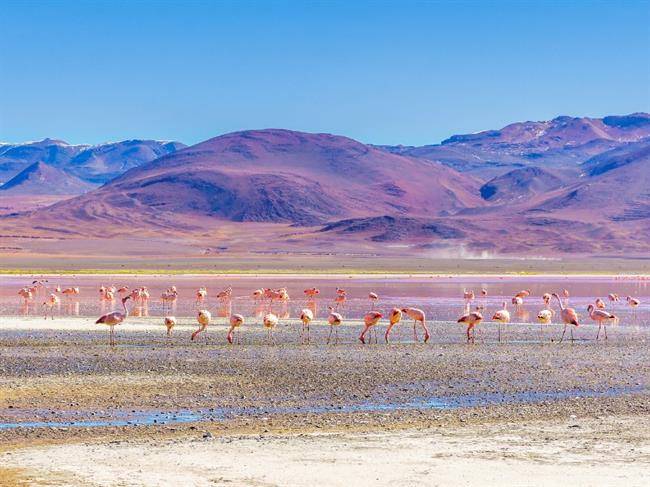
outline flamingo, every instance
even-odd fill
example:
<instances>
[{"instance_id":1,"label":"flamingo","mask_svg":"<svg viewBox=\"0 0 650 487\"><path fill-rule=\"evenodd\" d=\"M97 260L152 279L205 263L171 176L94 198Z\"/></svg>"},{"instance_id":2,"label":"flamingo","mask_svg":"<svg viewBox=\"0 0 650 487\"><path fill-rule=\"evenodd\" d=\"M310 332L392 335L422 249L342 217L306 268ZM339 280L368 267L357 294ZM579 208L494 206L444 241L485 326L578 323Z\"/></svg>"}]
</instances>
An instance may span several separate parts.
<instances>
[{"instance_id":1,"label":"flamingo","mask_svg":"<svg viewBox=\"0 0 650 487\"><path fill-rule=\"evenodd\" d=\"M552 297L550 293L544 293L542 297L542 299L547 308L548 307L550 303Z\"/></svg>"},{"instance_id":2,"label":"flamingo","mask_svg":"<svg viewBox=\"0 0 650 487\"><path fill-rule=\"evenodd\" d=\"M470 301L474 299L475 297L473 290L469 290L469 291L465 288L464 287L463 293L463 297L466 301Z\"/></svg>"},{"instance_id":3,"label":"flamingo","mask_svg":"<svg viewBox=\"0 0 650 487\"><path fill-rule=\"evenodd\" d=\"M553 310L549 308L546 308L539 311L537 315L537 320L540 325L540 342L542 341L543 335L543 325L551 323L554 314Z\"/></svg>"},{"instance_id":4,"label":"flamingo","mask_svg":"<svg viewBox=\"0 0 650 487\"><path fill-rule=\"evenodd\" d=\"M389 335L393 326L400 322L402 318L403 314L401 309L397 308L392 308L388 316L389 320L389 325L385 332L385 339L386 343L389 343Z\"/></svg>"},{"instance_id":5,"label":"flamingo","mask_svg":"<svg viewBox=\"0 0 650 487\"><path fill-rule=\"evenodd\" d=\"M424 311L418 308L408 307L401 309L402 313L414 320L413 325L414 338L415 342L419 342L419 338L417 332L416 326L419 321L424 331L423 343L427 343L430 338L430 334L428 329L426 325L426 316Z\"/></svg>"},{"instance_id":6,"label":"flamingo","mask_svg":"<svg viewBox=\"0 0 650 487\"><path fill-rule=\"evenodd\" d=\"M278 317L272 313L267 313L263 318L263 325L267 330L267 336L269 341L275 343L275 339L273 333L276 326L278 325L279 321Z\"/></svg>"},{"instance_id":7,"label":"flamingo","mask_svg":"<svg viewBox=\"0 0 650 487\"><path fill-rule=\"evenodd\" d=\"M576 312L573 308L565 307L565 306L557 293L553 293L553 295L558 301L560 308L560 315L564 324L564 329L561 338L559 342L562 342L568 325L579 326L578 317ZM573 328L571 328L571 340L573 344L574 340L573 335Z\"/></svg>"},{"instance_id":8,"label":"flamingo","mask_svg":"<svg viewBox=\"0 0 650 487\"><path fill-rule=\"evenodd\" d=\"M176 325L176 318L173 316L166 316L164 319L164 323L167 329L167 337L171 337L173 327Z\"/></svg>"},{"instance_id":9,"label":"flamingo","mask_svg":"<svg viewBox=\"0 0 650 487\"><path fill-rule=\"evenodd\" d=\"M52 293L43 304L45 308L45 320L47 319L48 311L49 310L51 317L52 321L54 318L54 310L53 312L54 307L59 305L60 301L57 295Z\"/></svg>"},{"instance_id":10,"label":"flamingo","mask_svg":"<svg viewBox=\"0 0 650 487\"><path fill-rule=\"evenodd\" d=\"M223 302L228 300L231 299L232 293L232 287L228 286L225 290L221 291L216 295L217 299Z\"/></svg>"},{"instance_id":11,"label":"flamingo","mask_svg":"<svg viewBox=\"0 0 650 487\"><path fill-rule=\"evenodd\" d=\"M529 289L525 289L527 290L522 290L516 293L515 296L516 297L522 298L522 299L530 296L531 292Z\"/></svg>"},{"instance_id":12,"label":"flamingo","mask_svg":"<svg viewBox=\"0 0 650 487\"><path fill-rule=\"evenodd\" d=\"M22 297L25 304L33 299L33 293L27 288L23 288L18 291L18 294Z\"/></svg>"},{"instance_id":13,"label":"flamingo","mask_svg":"<svg viewBox=\"0 0 650 487\"><path fill-rule=\"evenodd\" d=\"M106 290L103 296L105 301L111 302L115 301L115 297L113 292L109 290Z\"/></svg>"},{"instance_id":14,"label":"flamingo","mask_svg":"<svg viewBox=\"0 0 650 487\"><path fill-rule=\"evenodd\" d=\"M371 301L371 310L374 310L375 304L378 300L379 298L378 294L374 292L370 292L368 296L370 301Z\"/></svg>"},{"instance_id":15,"label":"flamingo","mask_svg":"<svg viewBox=\"0 0 650 487\"><path fill-rule=\"evenodd\" d=\"M196 292L196 304L199 304L203 302L207 296L207 289L204 287L200 287Z\"/></svg>"},{"instance_id":16,"label":"flamingo","mask_svg":"<svg viewBox=\"0 0 650 487\"><path fill-rule=\"evenodd\" d=\"M371 333L371 340L372 338L372 332L373 328L380 320L384 316L380 312L374 311L370 311L364 315L364 328L361 333L359 337L361 343L365 344L365 336L370 329ZM375 339L376 341L376 334Z\"/></svg>"},{"instance_id":17,"label":"flamingo","mask_svg":"<svg viewBox=\"0 0 650 487\"><path fill-rule=\"evenodd\" d=\"M99 294L100 300L103 300L105 296L106 291L106 287L102 285L99 289Z\"/></svg>"},{"instance_id":18,"label":"flamingo","mask_svg":"<svg viewBox=\"0 0 650 487\"><path fill-rule=\"evenodd\" d=\"M498 329L498 341L501 342L501 332L502 324L506 324L510 322L510 314L507 308L507 304L505 301L502 303L503 309L496 311L492 318L492 320L499 322Z\"/></svg>"},{"instance_id":19,"label":"flamingo","mask_svg":"<svg viewBox=\"0 0 650 487\"><path fill-rule=\"evenodd\" d=\"M516 296L512 298L512 304L513 304L518 308L522 306L523 304L523 298L520 296Z\"/></svg>"},{"instance_id":20,"label":"flamingo","mask_svg":"<svg viewBox=\"0 0 650 487\"><path fill-rule=\"evenodd\" d=\"M96 324L104 324L109 326L109 346L115 346L114 331L114 327L122 323L129 316L128 310L126 306L126 301L131 298L127 296L121 300L123 306L124 312L116 311L106 314L100 317L96 322Z\"/></svg>"},{"instance_id":21,"label":"flamingo","mask_svg":"<svg viewBox=\"0 0 650 487\"><path fill-rule=\"evenodd\" d=\"M311 309L306 308L301 311L300 319L302 323L301 336L301 341L304 342L305 340L305 330L306 332L306 342L309 343L310 339L310 323L314 317L313 313Z\"/></svg>"},{"instance_id":22,"label":"flamingo","mask_svg":"<svg viewBox=\"0 0 650 487\"><path fill-rule=\"evenodd\" d=\"M342 306L346 301L346 294L337 294L334 300L336 310L337 309L338 311L339 306Z\"/></svg>"},{"instance_id":23,"label":"flamingo","mask_svg":"<svg viewBox=\"0 0 650 487\"><path fill-rule=\"evenodd\" d=\"M335 331L335 343L338 344L338 328L342 323L343 319L341 315L333 310L335 309L331 307L328 308L330 312L327 320L330 327L330 331L328 336L327 343L329 344L331 340L332 332Z\"/></svg>"},{"instance_id":24,"label":"flamingo","mask_svg":"<svg viewBox=\"0 0 650 487\"><path fill-rule=\"evenodd\" d=\"M265 291L264 289L256 289L252 294L254 300L256 301L260 300L264 297Z\"/></svg>"},{"instance_id":25,"label":"flamingo","mask_svg":"<svg viewBox=\"0 0 650 487\"><path fill-rule=\"evenodd\" d=\"M619 302L620 300L618 294L614 293L609 293L608 296L609 301L613 303Z\"/></svg>"},{"instance_id":26,"label":"flamingo","mask_svg":"<svg viewBox=\"0 0 650 487\"><path fill-rule=\"evenodd\" d=\"M588 313L590 317L593 321L598 323L599 327L596 338L598 341L601 328L605 327L604 328L605 341L607 339L607 334L606 327L608 321L616 321L618 317L604 310L600 309L595 309L591 303L587 308Z\"/></svg>"},{"instance_id":27,"label":"flamingo","mask_svg":"<svg viewBox=\"0 0 650 487\"><path fill-rule=\"evenodd\" d=\"M207 310L199 310L198 312L197 319L199 326L197 330L192 333L191 337L191 341L194 341L197 335L202 332L207 330L207 328L210 323L212 318L211 313Z\"/></svg>"},{"instance_id":28,"label":"flamingo","mask_svg":"<svg viewBox=\"0 0 650 487\"><path fill-rule=\"evenodd\" d=\"M308 299L314 299L320 292L318 288L312 287L314 288L309 288L304 290L304 293Z\"/></svg>"},{"instance_id":29,"label":"flamingo","mask_svg":"<svg viewBox=\"0 0 650 487\"><path fill-rule=\"evenodd\" d=\"M469 312L469 304L467 304L466 309L466 313L460 317L457 321L459 323L463 323L467 325L467 342L475 343L475 326L481 323L483 319L482 315L478 309L472 312Z\"/></svg>"},{"instance_id":30,"label":"flamingo","mask_svg":"<svg viewBox=\"0 0 650 487\"><path fill-rule=\"evenodd\" d=\"M129 292L129 287L127 286L123 286L119 288L118 287L117 291L120 296L123 297Z\"/></svg>"},{"instance_id":31,"label":"flamingo","mask_svg":"<svg viewBox=\"0 0 650 487\"><path fill-rule=\"evenodd\" d=\"M62 290L61 293L66 296L68 300L70 300L75 296L79 295L80 291L79 287L70 287Z\"/></svg>"},{"instance_id":32,"label":"flamingo","mask_svg":"<svg viewBox=\"0 0 650 487\"><path fill-rule=\"evenodd\" d=\"M244 317L240 314L232 314L229 321L230 323L230 327L228 331L227 337L228 343L232 344L235 337L235 332L244 322ZM239 344L239 333L237 333L236 340Z\"/></svg>"}]
</instances>

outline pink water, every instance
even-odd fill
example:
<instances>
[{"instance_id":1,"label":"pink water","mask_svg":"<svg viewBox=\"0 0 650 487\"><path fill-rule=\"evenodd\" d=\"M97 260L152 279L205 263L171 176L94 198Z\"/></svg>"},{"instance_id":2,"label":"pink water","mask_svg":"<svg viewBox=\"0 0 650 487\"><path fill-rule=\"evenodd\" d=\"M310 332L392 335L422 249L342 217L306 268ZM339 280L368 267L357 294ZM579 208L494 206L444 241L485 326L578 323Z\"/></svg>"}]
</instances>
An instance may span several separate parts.
<instances>
[{"instance_id":1,"label":"pink water","mask_svg":"<svg viewBox=\"0 0 650 487\"><path fill-rule=\"evenodd\" d=\"M339 276L335 277L227 277L165 276L111 277L79 276L47 277L50 290L40 292L33 301L26 303L17 295L18 288L32 284L33 277L2 276L0 280L0 316L31 315L42 315L44 297L57 285L63 287L78 286L81 291L77 298L69 300L63 295L57 314L62 315L95 317L112 310L122 308L118 299L113 303L99 301L99 288L102 284L134 287L147 286L152 296L147 307L133 308L133 313L145 316L162 316L170 313L178 317L194 316L198 307L208 309L218 316L240 313L246 316L259 316L268 310L269 303L253 301L252 293L255 289L287 287L291 300L287 303L273 303L273 311L283 318L295 318L308 303L302 290L316 286L321 291L314 304L317 318L324 317L336 294L337 286L347 290L347 300L338 310L347 318L360 318L372 306L367 294L372 291L380 296L375 308L384 312L395 306L402 307L409 306L418 307L426 311L429 321L454 321L463 311L465 304L462 296L464 289L473 290L477 296L471 305L485 305L485 317L501 307L501 303L507 300L514 322L533 322L538 311L543 308L542 293L570 291L569 304L586 318L586 306L598 296L605 301L608 309L620 317L622 324L642 325L650 322L650 280L630 279L563 277L458 277L450 278L434 277L388 278ZM164 310L159 295L171 285L177 286L179 297L170 311ZM530 289L531 294L518 311L510 303L511 297L521 289ZM219 303L215 295L228 286L233 286L233 297L230 303ZM202 286L208 287L208 297L204 303L196 305L195 291ZM633 311L624 300L628 294L641 300L641 305ZM619 293L621 303L610 303L606 296L612 292ZM486 288L489 296L483 297L479 291ZM553 300L553 307L557 310L557 302Z\"/></svg>"}]
</instances>

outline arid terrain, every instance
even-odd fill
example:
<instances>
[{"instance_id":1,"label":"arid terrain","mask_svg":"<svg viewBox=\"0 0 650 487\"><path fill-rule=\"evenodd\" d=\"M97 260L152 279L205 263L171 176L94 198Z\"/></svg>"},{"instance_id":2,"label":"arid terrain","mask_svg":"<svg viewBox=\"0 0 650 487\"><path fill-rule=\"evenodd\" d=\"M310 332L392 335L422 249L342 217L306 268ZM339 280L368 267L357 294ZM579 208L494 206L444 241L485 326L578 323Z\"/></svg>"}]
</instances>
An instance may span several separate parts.
<instances>
[{"instance_id":1,"label":"arid terrain","mask_svg":"<svg viewBox=\"0 0 650 487\"><path fill-rule=\"evenodd\" d=\"M82 256L109 239L113 245L102 247L103 253L128 256L130 245L120 246L123 241L146 240L166 258L179 258L189 246L194 257L207 252L229 258L255 254L299 256L355 253L370 257L445 258L606 257L645 258L649 252L650 217L648 201L650 142L650 115L640 113L602 118L559 117L546 122L523 122L476 134L453 136L439 144L424 147L372 146L343 136L274 129L241 131L215 137L192 146L151 141L129 141L106 146L70 146L56 140L6 147L0 154L0 167L24 170L0 188L0 246L8 263L36 253L58 256L62 247ZM88 185L106 184L88 192ZM44 208L45 197L55 204ZM52 153L67 155L52 159ZM86 193L70 198L72 192Z\"/></svg>"}]
</instances>

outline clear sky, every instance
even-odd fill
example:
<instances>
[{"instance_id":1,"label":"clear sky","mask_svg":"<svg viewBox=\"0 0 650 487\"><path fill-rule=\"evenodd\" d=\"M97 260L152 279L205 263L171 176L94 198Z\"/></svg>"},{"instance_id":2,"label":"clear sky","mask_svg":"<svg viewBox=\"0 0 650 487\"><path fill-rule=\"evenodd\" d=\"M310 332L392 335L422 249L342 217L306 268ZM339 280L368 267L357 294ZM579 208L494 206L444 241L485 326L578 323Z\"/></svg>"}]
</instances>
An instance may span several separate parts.
<instances>
[{"instance_id":1,"label":"clear sky","mask_svg":"<svg viewBox=\"0 0 650 487\"><path fill-rule=\"evenodd\" d=\"M368 143L434 144L450 135L500 127L514 121L547 119L561 114L595 116L650 110L650 3L646 1L614 1L392 2L337 1L321 2L71 1L67 2L2 0L0 8L0 140L16 142L54 136L78 144L130 138L176 139L190 144L233 130L274 127L347 135Z\"/></svg>"}]
</instances>

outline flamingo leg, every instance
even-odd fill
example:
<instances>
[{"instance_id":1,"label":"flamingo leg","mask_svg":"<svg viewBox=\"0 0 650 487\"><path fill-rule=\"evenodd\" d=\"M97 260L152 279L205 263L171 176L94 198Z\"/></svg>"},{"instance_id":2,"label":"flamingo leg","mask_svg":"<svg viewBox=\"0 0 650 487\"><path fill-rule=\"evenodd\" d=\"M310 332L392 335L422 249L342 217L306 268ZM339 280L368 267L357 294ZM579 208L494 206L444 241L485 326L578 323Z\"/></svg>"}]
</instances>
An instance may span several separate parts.
<instances>
[{"instance_id":1,"label":"flamingo leg","mask_svg":"<svg viewBox=\"0 0 650 487\"><path fill-rule=\"evenodd\" d=\"M571 328L570 331L570 339L572 344L574 343L573 328Z\"/></svg>"},{"instance_id":2,"label":"flamingo leg","mask_svg":"<svg viewBox=\"0 0 650 487\"><path fill-rule=\"evenodd\" d=\"M602 326L602 324L599 324L598 332L597 333L596 340L600 339L599 338L599 336Z\"/></svg>"},{"instance_id":3,"label":"flamingo leg","mask_svg":"<svg viewBox=\"0 0 650 487\"><path fill-rule=\"evenodd\" d=\"M330 326L330 331L327 340L327 344L329 344L331 340L332 334L334 330L334 327L332 326Z\"/></svg>"},{"instance_id":4,"label":"flamingo leg","mask_svg":"<svg viewBox=\"0 0 650 487\"><path fill-rule=\"evenodd\" d=\"M501 343L501 322L499 322L498 327L498 342Z\"/></svg>"},{"instance_id":5,"label":"flamingo leg","mask_svg":"<svg viewBox=\"0 0 650 487\"><path fill-rule=\"evenodd\" d=\"M607 340L608 339L607 334L607 329L605 324L604 326L604 332L605 340Z\"/></svg>"},{"instance_id":6,"label":"flamingo leg","mask_svg":"<svg viewBox=\"0 0 650 487\"><path fill-rule=\"evenodd\" d=\"M417 333L417 329L416 327L417 321L415 320L414 319L413 326L414 340L416 343L419 342L419 338Z\"/></svg>"},{"instance_id":7,"label":"flamingo leg","mask_svg":"<svg viewBox=\"0 0 650 487\"><path fill-rule=\"evenodd\" d=\"M336 328L335 333L335 344L338 344L339 343L338 328Z\"/></svg>"},{"instance_id":8,"label":"flamingo leg","mask_svg":"<svg viewBox=\"0 0 650 487\"><path fill-rule=\"evenodd\" d=\"M567 327L567 326L565 323L562 335L559 341L559 343L563 343L562 342L564 338Z\"/></svg>"},{"instance_id":9,"label":"flamingo leg","mask_svg":"<svg viewBox=\"0 0 650 487\"><path fill-rule=\"evenodd\" d=\"M422 320L421 323L423 328L424 334L424 343L427 343L430 338L430 334L428 329L426 325L424 320Z\"/></svg>"}]
</instances>

